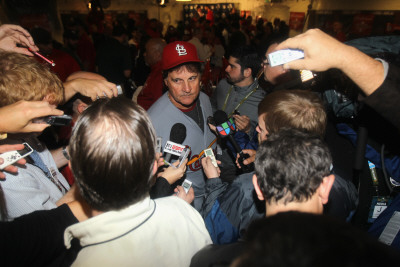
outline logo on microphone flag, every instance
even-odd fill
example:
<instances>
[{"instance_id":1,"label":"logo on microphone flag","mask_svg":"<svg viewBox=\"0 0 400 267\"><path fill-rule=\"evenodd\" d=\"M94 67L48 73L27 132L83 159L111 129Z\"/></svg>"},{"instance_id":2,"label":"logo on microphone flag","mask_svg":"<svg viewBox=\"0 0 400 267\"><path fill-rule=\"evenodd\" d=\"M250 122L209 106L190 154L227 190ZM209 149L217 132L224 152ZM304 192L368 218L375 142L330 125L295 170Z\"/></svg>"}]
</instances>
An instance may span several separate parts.
<instances>
[{"instance_id":1,"label":"logo on microphone flag","mask_svg":"<svg viewBox=\"0 0 400 267\"><path fill-rule=\"evenodd\" d=\"M233 118L230 118L229 120L225 122L220 125L216 126L217 131L218 131L221 136L227 136L234 132L236 129L235 122L234 124Z\"/></svg>"}]
</instances>

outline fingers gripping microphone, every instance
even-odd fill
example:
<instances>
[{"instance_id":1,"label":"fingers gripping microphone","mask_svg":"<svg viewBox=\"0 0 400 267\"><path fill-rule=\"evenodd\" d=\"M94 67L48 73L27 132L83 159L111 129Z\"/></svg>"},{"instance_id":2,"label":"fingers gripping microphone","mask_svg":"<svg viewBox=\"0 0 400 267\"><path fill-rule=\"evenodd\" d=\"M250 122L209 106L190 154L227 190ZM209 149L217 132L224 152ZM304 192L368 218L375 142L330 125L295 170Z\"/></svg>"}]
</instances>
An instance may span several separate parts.
<instances>
[{"instance_id":1,"label":"fingers gripping microphone","mask_svg":"<svg viewBox=\"0 0 400 267\"><path fill-rule=\"evenodd\" d=\"M186 128L184 124L180 123L177 123L172 126L170 133L169 141L166 144L164 149L165 155L164 159L168 162L170 161L172 155L177 155L178 157L183 150L185 146L180 145L185 141L186 137Z\"/></svg>"},{"instance_id":2,"label":"fingers gripping microphone","mask_svg":"<svg viewBox=\"0 0 400 267\"><path fill-rule=\"evenodd\" d=\"M242 162L246 159L249 158L249 155L243 152L241 148L237 143L233 136L236 130L236 126L233 119L231 117L229 120L227 115L224 111L220 110L217 110L214 114L214 119L217 126L216 127L218 133L220 137L224 138L228 138L228 139L233 145L235 149L239 154L239 156L238 161L241 167L244 172L249 172L253 170L254 168L254 164L252 163L248 165L246 165Z\"/></svg>"}]
</instances>

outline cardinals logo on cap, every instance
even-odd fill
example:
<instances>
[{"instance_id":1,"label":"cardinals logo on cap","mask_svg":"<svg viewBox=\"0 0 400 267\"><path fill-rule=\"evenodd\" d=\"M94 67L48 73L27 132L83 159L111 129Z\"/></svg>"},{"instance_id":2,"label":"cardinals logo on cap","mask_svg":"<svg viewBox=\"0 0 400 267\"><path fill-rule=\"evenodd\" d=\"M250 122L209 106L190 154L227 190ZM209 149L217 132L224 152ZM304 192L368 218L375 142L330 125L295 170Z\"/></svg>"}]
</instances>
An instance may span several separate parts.
<instances>
[{"instance_id":1,"label":"cardinals logo on cap","mask_svg":"<svg viewBox=\"0 0 400 267\"><path fill-rule=\"evenodd\" d=\"M177 44L176 47L176 51L177 51L179 56L182 56L187 55L187 52L184 46L183 45Z\"/></svg>"},{"instance_id":2,"label":"cardinals logo on cap","mask_svg":"<svg viewBox=\"0 0 400 267\"><path fill-rule=\"evenodd\" d=\"M187 42L181 41L178 41L167 44L163 51L162 62L162 66L163 70L167 70L179 65L190 62L201 62L198 57L197 53L196 48L193 44Z\"/></svg>"}]
</instances>

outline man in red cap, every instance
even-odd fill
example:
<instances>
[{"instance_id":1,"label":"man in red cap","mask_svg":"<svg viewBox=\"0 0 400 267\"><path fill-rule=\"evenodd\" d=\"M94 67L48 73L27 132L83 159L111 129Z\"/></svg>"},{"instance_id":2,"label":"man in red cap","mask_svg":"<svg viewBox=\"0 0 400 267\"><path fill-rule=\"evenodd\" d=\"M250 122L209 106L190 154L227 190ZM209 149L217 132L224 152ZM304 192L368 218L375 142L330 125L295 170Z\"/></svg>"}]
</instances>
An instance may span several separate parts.
<instances>
[{"instance_id":1,"label":"man in red cap","mask_svg":"<svg viewBox=\"0 0 400 267\"><path fill-rule=\"evenodd\" d=\"M212 115L212 108L208 96L200 92L201 62L198 57L195 46L189 43L181 41L177 41L169 44L164 48L163 53L162 66L164 83L168 90L158 101L154 103L148 111L148 113L157 132L157 136L162 137L162 144L164 148L167 141L175 137L170 135L171 129L175 124L182 123L186 128L186 133L173 133L172 135L176 134L187 135L182 144L191 147L191 153L189 157L188 167L184 177L192 182L195 194L194 207L200 209L204 193L205 180L201 165L199 154L205 149L209 147L215 148L213 141L216 138L207 125L207 118Z\"/></svg>"}]
</instances>

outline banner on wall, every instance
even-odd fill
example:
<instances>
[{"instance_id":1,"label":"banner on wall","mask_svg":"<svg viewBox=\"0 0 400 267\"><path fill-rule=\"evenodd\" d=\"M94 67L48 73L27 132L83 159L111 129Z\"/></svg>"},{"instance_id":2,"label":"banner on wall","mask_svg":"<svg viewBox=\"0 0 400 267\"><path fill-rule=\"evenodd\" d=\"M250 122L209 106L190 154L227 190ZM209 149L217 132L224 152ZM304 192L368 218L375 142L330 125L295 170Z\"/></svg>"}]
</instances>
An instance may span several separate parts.
<instances>
[{"instance_id":1,"label":"banner on wall","mask_svg":"<svg viewBox=\"0 0 400 267\"><path fill-rule=\"evenodd\" d=\"M304 22L305 14L304 12L290 12L289 24L289 28L292 30L298 31L302 31L304 26Z\"/></svg>"},{"instance_id":2,"label":"banner on wall","mask_svg":"<svg viewBox=\"0 0 400 267\"><path fill-rule=\"evenodd\" d=\"M237 12L235 8L235 4L233 3L223 3L219 4L191 4L183 5L183 16L185 23L187 23L191 20L196 20L197 17L207 13L205 10L205 6L208 6L213 12L214 17L217 18L224 18L230 15L232 15L232 11Z\"/></svg>"}]
</instances>

